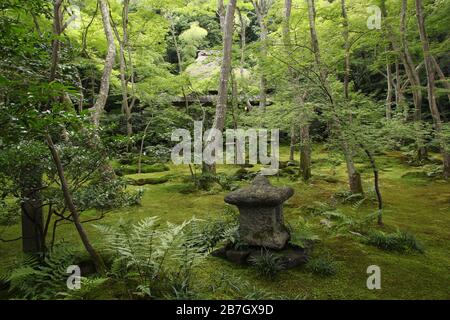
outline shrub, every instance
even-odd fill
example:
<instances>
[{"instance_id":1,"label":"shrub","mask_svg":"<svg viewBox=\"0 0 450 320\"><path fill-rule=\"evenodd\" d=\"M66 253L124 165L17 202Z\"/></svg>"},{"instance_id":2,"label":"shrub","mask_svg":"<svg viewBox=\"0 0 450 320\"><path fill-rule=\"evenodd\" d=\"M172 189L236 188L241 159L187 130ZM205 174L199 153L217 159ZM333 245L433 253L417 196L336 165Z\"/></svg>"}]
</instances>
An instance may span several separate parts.
<instances>
[{"instance_id":1,"label":"shrub","mask_svg":"<svg viewBox=\"0 0 450 320\"><path fill-rule=\"evenodd\" d=\"M306 265L306 269L311 272L322 276L332 276L336 274L337 272L337 265L334 261L332 257L328 255L323 255L325 256L320 256L315 258L311 258Z\"/></svg>"},{"instance_id":2,"label":"shrub","mask_svg":"<svg viewBox=\"0 0 450 320\"><path fill-rule=\"evenodd\" d=\"M425 252L423 246L416 240L415 236L407 232L403 231L398 231L394 233L387 234L381 231L373 230L367 234L365 241L367 244L372 245L384 250L402 252L412 251L416 251L421 253Z\"/></svg>"},{"instance_id":3,"label":"shrub","mask_svg":"<svg viewBox=\"0 0 450 320\"><path fill-rule=\"evenodd\" d=\"M278 273L284 269L284 264L281 258L277 255L267 250L261 249L261 254L254 256L249 259L250 263L255 267L259 274L267 278L271 279L275 277Z\"/></svg>"}]
</instances>

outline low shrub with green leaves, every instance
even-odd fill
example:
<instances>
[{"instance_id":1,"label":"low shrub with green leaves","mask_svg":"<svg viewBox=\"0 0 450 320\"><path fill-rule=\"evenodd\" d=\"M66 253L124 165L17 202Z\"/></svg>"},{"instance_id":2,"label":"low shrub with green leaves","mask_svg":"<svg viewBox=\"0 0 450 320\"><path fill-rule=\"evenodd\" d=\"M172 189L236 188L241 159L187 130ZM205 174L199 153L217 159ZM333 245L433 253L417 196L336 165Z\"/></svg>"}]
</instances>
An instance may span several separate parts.
<instances>
[{"instance_id":1,"label":"low shrub with green leaves","mask_svg":"<svg viewBox=\"0 0 450 320\"><path fill-rule=\"evenodd\" d=\"M336 274L338 269L338 268L336 263L330 255L322 255L322 256L311 258L306 265L306 269L311 272L322 276L332 276Z\"/></svg>"},{"instance_id":2,"label":"low shrub with green leaves","mask_svg":"<svg viewBox=\"0 0 450 320\"><path fill-rule=\"evenodd\" d=\"M284 269L284 264L280 256L267 250L261 249L260 254L254 256L249 259L250 263L254 266L259 274L264 277L271 279L275 277L278 273Z\"/></svg>"},{"instance_id":3,"label":"low shrub with green leaves","mask_svg":"<svg viewBox=\"0 0 450 320\"><path fill-rule=\"evenodd\" d=\"M372 245L384 250L391 251L403 252L414 251L422 253L424 252L424 248L420 242L418 242L414 235L410 233L403 231L397 231L393 233L385 233L381 231L375 230L371 230L365 238L365 242L370 245Z\"/></svg>"}]
</instances>

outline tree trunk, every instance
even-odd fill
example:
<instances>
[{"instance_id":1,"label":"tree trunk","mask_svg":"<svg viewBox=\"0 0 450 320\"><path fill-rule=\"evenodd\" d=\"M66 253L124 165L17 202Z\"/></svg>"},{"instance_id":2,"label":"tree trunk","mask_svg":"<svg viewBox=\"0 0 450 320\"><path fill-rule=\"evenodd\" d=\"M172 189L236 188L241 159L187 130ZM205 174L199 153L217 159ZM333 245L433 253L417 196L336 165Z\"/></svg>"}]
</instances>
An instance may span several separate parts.
<instances>
[{"instance_id":1,"label":"tree trunk","mask_svg":"<svg viewBox=\"0 0 450 320\"><path fill-rule=\"evenodd\" d=\"M70 212L71 212L72 218L80 237L85 248L89 254L92 260L95 265L97 272L101 273L105 272L105 267L104 263L102 259L95 250L92 246L89 240L86 232L80 220L79 214L74 204L72 195L70 191L70 188L66 179L63 166L57 150L50 136L51 135L46 135L46 140L48 147L52 155L53 160L57 170L61 185L61 189L63 193L64 197L65 203Z\"/></svg>"},{"instance_id":2,"label":"tree trunk","mask_svg":"<svg viewBox=\"0 0 450 320\"><path fill-rule=\"evenodd\" d=\"M389 63L386 64L387 82L387 87L386 106L386 119L389 120L392 118L392 96L393 98L392 91L392 76L391 67Z\"/></svg>"},{"instance_id":3,"label":"tree trunk","mask_svg":"<svg viewBox=\"0 0 450 320\"><path fill-rule=\"evenodd\" d=\"M228 4L226 13L223 43L223 54L220 77L220 81L218 91L218 95L215 116L212 128L223 131L225 123L228 98L228 85L231 69L232 45L233 37L234 17L237 0L230 0L229 4ZM205 173L209 172L215 174L216 170L215 165L207 165L205 162L202 168L202 172ZM210 143L212 138L213 137L208 137L206 143Z\"/></svg>"},{"instance_id":4,"label":"tree trunk","mask_svg":"<svg viewBox=\"0 0 450 320\"><path fill-rule=\"evenodd\" d=\"M407 0L402 0L401 16L400 31L401 41L402 47L401 45L402 52L401 57L403 57L403 65L404 63L406 73L410 82L413 95L414 104L415 108L414 115L414 121L421 121L421 113L422 95L420 87L420 78L418 73L414 65L407 40L406 20L407 16Z\"/></svg>"},{"instance_id":5,"label":"tree trunk","mask_svg":"<svg viewBox=\"0 0 450 320\"><path fill-rule=\"evenodd\" d=\"M301 110L299 115L301 124L300 127L300 164L299 169L303 179L306 181L310 179L311 175L311 144L309 134L309 119L307 119L307 113L304 109L304 98L301 94L301 90L297 84L297 77L292 67L288 67L289 76L292 87L293 85L296 104L300 104ZM290 21L292 6L292 0L285 0L284 10L283 15L284 15L283 28L283 42L287 56L290 56L291 41L290 36ZM290 157L293 161L293 154L295 151L295 131L291 131L291 153Z\"/></svg>"},{"instance_id":6,"label":"tree trunk","mask_svg":"<svg viewBox=\"0 0 450 320\"><path fill-rule=\"evenodd\" d=\"M310 125L306 124L301 126L300 131L300 139L301 137L300 146L300 172L304 181L308 181L311 177L311 145L309 131L309 126Z\"/></svg>"},{"instance_id":7,"label":"tree trunk","mask_svg":"<svg viewBox=\"0 0 450 320\"><path fill-rule=\"evenodd\" d=\"M45 251L45 240L44 238L42 200L40 193L40 189L42 185L42 173L33 167L24 168L21 186L21 198L25 200L21 204L21 210L22 240L23 252L34 255L42 255Z\"/></svg>"},{"instance_id":8,"label":"tree trunk","mask_svg":"<svg viewBox=\"0 0 450 320\"><path fill-rule=\"evenodd\" d=\"M437 74L439 78L442 82L442 84L447 91L447 96L450 103L450 83L448 79L446 77L439 65L434 57L435 56L432 56L432 60Z\"/></svg>"},{"instance_id":9,"label":"tree trunk","mask_svg":"<svg viewBox=\"0 0 450 320\"><path fill-rule=\"evenodd\" d=\"M225 31L225 18L226 20L225 13L224 0L218 0L217 9L217 13L219 17L220 25L222 33L226 32Z\"/></svg>"},{"instance_id":10,"label":"tree trunk","mask_svg":"<svg viewBox=\"0 0 450 320\"><path fill-rule=\"evenodd\" d=\"M371 165L374 177L374 188L376 193L378 206L378 210L377 221L378 225L382 226L383 224L382 216L383 206L383 202L381 192L379 186L379 171L374 158L371 152L363 146L362 147L364 151L368 157Z\"/></svg>"},{"instance_id":11,"label":"tree trunk","mask_svg":"<svg viewBox=\"0 0 450 320\"><path fill-rule=\"evenodd\" d=\"M290 152L289 159L290 161L294 161L295 159L295 149L296 141L295 126L293 125L291 125L290 136Z\"/></svg>"},{"instance_id":12,"label":"tree trunk","mask_svg":"<svg viewBox=\"0 0 450 320\"><path fill-rule=\"evenodd\" d=\"M245 57L246 37L246 26L247 28L246 22L243 18L242 11L238 8L237 8L240 24L241 30L240 34L241 42L241 52L240 69L241 81L243 81L244 77L244 71Z\"/></svg>"},{"instance_id":13,"label":"tree trunk","mask_svg":"<svg viewBox=\"0 0 450 320\"><path fill-rule=\"evenodd\" d=\"M132 112L131 107L132 107L129 103L128 85L126 60L125 53L126 49L128 46L128 24L129 0L123 0L122 19L122 39L121 37L113 20L112 22L112 26L118 42L119 44L120 75L122 97L122 110L125 115L127 134L128 137L131 137L133 133L132 122Z\"/></svg>"},{"instance_id":14,"label":"tree trunk","mask_svg":"<svg viewBox=\"0 0 450 320\"><path fill-rule=\"evenodd\" d=\"M427 80L427 90L429 106L432 116L437 137L440 143L441 151L443 159L443 163L444 167L443 174L446 179L450 178L450 154L444 138L442 135L442 122L440 113L436 103L435 86L435 72L433 58L430 52L429 43L426 31L423 13L422 0L415 0L416 8L416 13L420 37L422 44Z\"/></svg>"},{"instance_id":15,"label":"tree trunk","mask_svg":"<svg viewBox=\"0 0 450 320\"><path fill-rule=\"evenodd\" d=\"M98 0L99 2L105 34L107 41L108 48L102 77L100 86L100 90L95 103L91 110L93 110L92 119L94 125L98 130L100 123L100 118L104 110L106 102L108 97L110 82L110 78L116 54L116 50L115 46L113 33L110 21L109 8L106 0Z\"/></svg>"},{"instance_id":16,"label":"tree trunk","mask_svg":"<svg viewBox=\"0 0 450 320\"><path fill-rule=\"evenodd\" d=\"M257 0L252 1L256 14L258 23L260 27L260 34L259 34L261 46L260 54L261 54L261 62L265 62L267 55L267 38L268 32L266 24L264 20L268 10L269 3L264 0L260 0L259 5ZM261 75L260 78L260 88L259 107L263 110L265 110L267 103L267 96L266 92L267 88L267 80L265 76L263 68L260 68Z\"/></svg>"},{"instance_id":17,"label":"tree trunk","mask_svg":"<svg viewBox=\"0 0 450 320\"><path fill-rule=\"evenodd\" d=\"M361 181L361 177L354 165L352 151L347 141L342 129L342 125L340 120L336 113L336 103L334 100L332 91L328 81L327 72L322 64L318 39L315 24L315 15L316 17L314 0L307 0L309 22L311 37L311 45L314 55L316 65L319 70L319 77L326 95L328 96L331 106L332 106L333 120L334 127L340 137L342 150L343 151L346 163L350 189L352 193L359 194L363 194L363 190Z\"/></svg>"},{"instance_id":18,"label":"tree trunk","mask_svg":"<svg viewBox=\"0 0 450 320\"><path fill-rule=\"evenodd\" d=\"M345 0L341 0L341 12L343 20L343 25L344 29L343 34L345 46L345 55L344 78L344 96L347 101L349 98L349 88L350 66L350 54L349 31L349 26L347 12L345 2Z\"/></svg>"}]
</instances>

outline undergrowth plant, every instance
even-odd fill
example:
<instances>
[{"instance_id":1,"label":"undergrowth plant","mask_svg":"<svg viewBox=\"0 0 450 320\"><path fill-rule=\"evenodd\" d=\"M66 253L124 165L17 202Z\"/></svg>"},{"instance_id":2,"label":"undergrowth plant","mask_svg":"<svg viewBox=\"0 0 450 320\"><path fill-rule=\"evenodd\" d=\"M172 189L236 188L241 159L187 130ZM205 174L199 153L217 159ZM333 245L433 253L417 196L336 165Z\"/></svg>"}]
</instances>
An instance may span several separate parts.
<instances>
[{"instance_id":1,"label":"undergrowth plant","mask_svg":"<svg viewBox=\"0 0 450 320\"><path fill-rule=\"evenodd\" d=\"M190 285L193 268L199 265L205 256L207 249L196 241L186 228L196 220L192 219L179 225L167 223L165 227L161 226L157 217L148 217L135 224L120 222L115 226L106 226L102 225L96 227L105 235L106 245L106 250L114 256L112 264L123 267L122 274L133 275L137 282L136 296L155 298L170 294L185 297Z\"/></svg>"},{"instance_id":2,"label":"undergrowth plant","mask_svg":"<svg viewBox=\"0 0 450 320\"><path fill-rule=\"evenodd\" d=\"M420 253L424 253L424 247L416 238L413 234L403 231L397 231L393 233L386 233L381 231L375 230L371 230L364 238L364 242L370 245L372 245L384 250L390 251L405 252L410 252L415 251Z\"/></svg>"},{"instance_id":3,"label":"undergrowth plant","mask_svg":"<svg viewBox=\"0 0 450 320\"><path fill-rule=\"evenodd\" d=\"M264 277L271 279L275 278L277 274L285 268L284 264L280 256L265 249L261 249L260 254L254 256L249 259L249 261L256 269L259 274Z\"/></svg>"}]
</instances>

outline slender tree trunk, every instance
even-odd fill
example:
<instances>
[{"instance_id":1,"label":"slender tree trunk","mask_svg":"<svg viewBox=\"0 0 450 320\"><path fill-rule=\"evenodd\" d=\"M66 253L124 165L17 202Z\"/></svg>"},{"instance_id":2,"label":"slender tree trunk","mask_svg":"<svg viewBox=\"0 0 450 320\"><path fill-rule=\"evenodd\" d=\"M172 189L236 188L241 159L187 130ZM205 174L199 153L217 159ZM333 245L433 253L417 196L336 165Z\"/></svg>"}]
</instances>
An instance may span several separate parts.
<instances>
[{"instance_id":1,"label":"slender tree trunk","mask_svg":"<svg viewBox=\"0 0 450 320\"><path fill-rule=\"evenodd\" d=\"M22 242L23 252L34 255L42 255L45 251L45 243L43 227L44 223L43 221L42 198L40 192L42 184L42 172L33 167L23 168L23 177L21 185L21 198L25 200L21 204L21 215L22 237Z\"/></svg>"},{"instance_id":2,"label":"slender tree trunk","mask_svg":"<svg viewBox=\"0 0 450 320\"><path fill-rule=\"evenodd\" d=\"M319 70L319 77L325 92L329 99L332 107L334 127L339 136L346 163L350 189L352 193L359 194L363 194L363 190L361 181L361 177L354 164L352 151L343 132L341 121L336 113L336 105L331 88L329 84L327 72L322 64L318 39L315 24L315 15L316 17L314 0L307 0L308 8L308 13L311 37L311 45L314 55L316 65Z\"/></svg>"},{"instance_id":3,"label":"slender tree trunk","mask_svg":"<svg viewBox=\"0 0 450 320\"><path fill-rule=\"evenodd\" d=\"M377 221L378 225L382 226L383 224L382 216L383 208L383 202L381 192L379 186L379 171L374 158L372 154L368 149L363 146L362 147L364 151L368 157L371 165L374 177L374 188L376 193L378 206L378 210Z\"/></svg>"},{"instance_id":4,"label":"slender tree trunk","mask_svg":"<svg viewBox=\"0 0 450 320\"><path fill-rule=\"evenodd\" d=\"M391 66L388 62L386 65L387 81L387 87L386 106L386 119L389 120L392 118L392 100L393 96L392 91L392 77Z\"/></svg>"},{"instance_id":5,"label":"slender tree trunk","mask_svg":"<svg viewBox=\"0 0 450 320\"><path fill-rule=\"evenodd\" d=\"M403 64L404 64L406 73L410 82L413 96L414 106L414 115L413 119L415 123L415 127L418 134L416 138L417 150L417 160L420 161L427 158L427 150L424 144L424 139L421 130L422 114L421 116L422 99L421 84L419 74L415 67L409 48L407 37L407 0L402 0L401 13L400 32L402 48Z\"/></svg>"},{"instance_id":6,"label":"slender tree trunk","mask_svg":"<svg viewBox=\"0 0 450 320\"><path fill-rule=\"evenodd\" d=\"M42 255L45 250L44 228L42 204L42 198L40 194L40 190L42 186L42 172L32 167L23 168L23 178L21 182L21 197L24 199L21 204L22 245L23 247L23 252L36 255ZM60 58L59 54L61 45L59 38L62 31L62 0L55 0L53 3L53 34L51 62L49 77L49 82L55 81Z\"/></svg>"},{"instance_id":7,"label":"slender tree trunk","mask_svg":"<svg viewBox=\"0 0 450 320\"><path fill-rule=\"evenodd\" d=\"M223 55L221 68L220 79L216 109L215 116L212 128L223 131L225 123L228 98L228 85L231 69L232 45L233 37L234 17L237 0L230 0L227 8L225 20L223 44ZM215 174L216 170L215 165L207 165L205 162L202 167L202 173L211 173ZM210 143L212 138L208 137L206 143Z\"/></svg>"},{"instance_id":8,"label":"slender tree trunk","mask_svg":"<svg viewBox=\"0 0 450 320\"><path fill-rule=\"evenodd\" d=\"M105 59L105 63L102 77L100 86L100 90L95 103L92 109L93 110L92 119L95 127L99 129L100 122L100 118L104 110L108 96L110 83L110 78L116 54L116 50L114 41L114 37L111 25L109 12L109 8L106 0L98 0L102 17L103 25L108 47L107 51L107 55Z\"/></svg>"},{"instance_id":9,"label":"slender tree trunk","mask_svg":"<svg viewBox=\"0 0 450 320\"><path fill-rule=\"evenodd\" d=\"M52 57L50 75L50 82L55 80L56 76L57 68L59 64L59 60L60 42L59 37L62 31L62 18L63 20L62 13L62 0L55 0L53 10L54 17L53 18L53 33L55 38L52 43Z\"/></svg>"},{"instance_id":10,"label":"slender tree trunk","mask_svg":"<svg viewBox=\"0 0 450 320\"><path fill-rule=\"evenodd\" d=\"M349 31L349 25L346 7L345 0L341 0L341 12L343 20L343 26L344 30L343 32L345 51L345 55L344 78L344 95L346 100L350 99L349 98L349 88L350 66L350 54Z\"/></svg>"},{"instance_id":11,"label":"slender tree trunk","mask_svg":"<svg viewBox=\"0 0 450 320\"><path fill-rule=\"evenodd\" d=\"M408 113L409 113L407 105L405 102L405 100L403 92L403 87L401 82L400 69L400 65L397 58L397 60L395 64L395 87L394 85L395 91L395 96L396 106L397 110L403 110L404 116L404 120L407 121Z\"/></svg>"},{"instance_id":12,"label":"slender tree trunk","mask_svg":"<svg viewBox=\"0 0 450 320\"><path fill-rule=\"evenodd\" d=\"M295 152L296 138L295 127L292 123L290 133L290 152L289 159L290 161L294 161L295 159Z\"/></svg>"},{"instance_id":13,"label":"slender tree trunk","mask_svg":"<svg viewBox=\"0 0 450 320\"><path fill-rule=\"evenodd\" d=\"M309 125L307 124L301 126L300 131L300 139L301 137L300 146L300 170L302 177L304 181L308 181L312 176L311 171L311 144L309 132Z\"/></svg>"},{"instance_id":14,"label":"slender tree trunk","mask_svg":"<svg viewBox=\"0 0 450 320\"><path fill-rule=\"evenodd\" d=\"M92 246L81 222L79 214L74 204L72 195L65 175L63 166L57 150L50 136L51 135L47 135L46 140L48 147L50 151L57 170L61 185L61 189L63 193L64 197L65 203L67 207L71 213L73 221L85 248L89 254L95 265L97 272L103 273L105 270L105 266L103 261L101 257L95 250Z\"/></svg>"},{"instance_id":15,"label":"slender tree trunk","mask_svg":"<svg viewBox=\"0 0 450 320\"><path fill-rule=\"evenodd\" d=\"M261 62L264 63L267 57L267 38L268 32L266 24L264 20L268 10L269 3L264 0L258 1L256 0L251 2L255 9L256 14L259 26L260 26L260 32L259 36L261 45L260 56L261 54ZM263 110L265 110L267 103L267 96L266 92L267 88L267 80L265 76L263 68L261 66L260 70L261 74L260 79L260 88L259 107Z\"/></svg>"},{"instance_id":16,"label":"slender tree trunk","mask_svg":"<svg viewBox=\"0 0 450 320\"><path fill-rule=\"evenodd\" d=\"M129 102L127 71L126 57L125 52L128 45L128 20L129 4L129 0L123 0L122 19L122 38L120 35L113 20L112 22L112 26L119 45L120 76L122 96L122 110L125 115L127 134L128 137L131 137L133 133L132 122L132 111Z\"/></svg>"},{"instance_id":17,"label":"slender tree trunk","mask_svg":"<svg viewBox=\"0 0 450 320\"><path fill-rule=\"evenodd\" d=\"M427 78L427 90L429 106L432 116L437 137L440 143L444 167L443 174L446 179L450 178L450 154L444 138L442 135L442 130L443 126L440 113L436 102L435 87L435 72L433 58L431 54L427 35L425 25L422 2L421 0L415 0L416 8L416 14L420 37L422 43L423 53L425 61L425 67Z\"/></svg>"},{"instance_id":18,"label":"slender tree trunk","mask_svg":"<svg viewBox=\"0 0 450 320\"><path fill-rule=\"evenodd\" d=\"M222 33L226 32L225 31L225 18L226 20L225 13L226 15L224 4L224 0L218 0L217 7L217 13L219 17L220 25Z\"/></svg>"},{"instance_id":19,"label":"slender tree trunk","mask_svg":"<svg viewBox=\"0 0 450 320\"><path fill-rule=\"evenodd\" d=\"M300 107L300 111L299 115L300 119L300 165L299 167L303 180L308 181L311 176L311 143L309 133L309 119L308 119L304 104L304 98L299 87L296 72L290 67L288 67L289 78L295 95L294 100ZM291 41L290 36L290 21L292 6L292 0L285 0L284 10L283 15L284 15L283 28L283 42L287 56L290 56ZM291 158L295 148L295 133L291 129ZM292 141L293 137L294 141Z\"/></svg>"},{"instance_id":20,"label":"slender tree trunk","mask_svg":"<svg viewBox=\"0 0 450 320\"><path fill-rule=\"evenodd\" d=\"M414 115L414 121L421 121L421 113L422 95L420 85L420 78L418 73L414 65L410 51L407 39L406 18L407 20L407 0L402 0L401 17L400 25L401 47L402 51L403 63L405 67L406 72L410 82L413 95L414 104L415 108Z\"/></svg>"},{"instance_id":21,"label":"slender tree trunk","mask_svg":"<svg viewBox=\"0 0 450 320\"><path fill-rule=\"evenodd\" d=\"M435 70L444 87L447 91L447 96L450 103L450 83L448 79L446 77L439 65L434 57L435 56L432 56L432 60L435 68Z\"/></svg>"},{"instance_id":22,"label":"slender tree trunk","mask_svg":"<svg viewBox=\"0 0 450 320\"><path fill-rule=\"evenodd\" d=\"M244 77L245 54L246 42L246 26L247 28L246 22L243 17L241 10L238 7L237 10L239 18L241 30L240 34L241 44L241 52L240 69L241 81L243 81Z\"/></svg>"}]
</instances>

